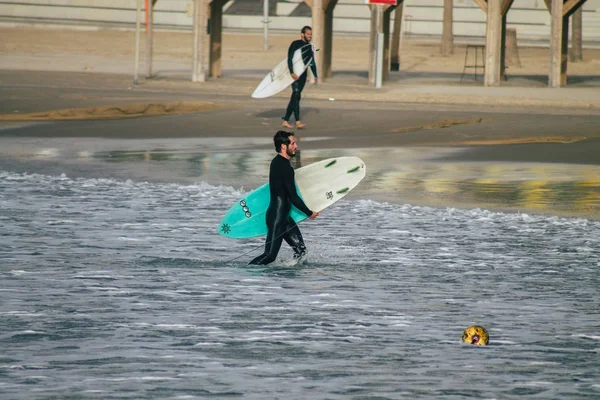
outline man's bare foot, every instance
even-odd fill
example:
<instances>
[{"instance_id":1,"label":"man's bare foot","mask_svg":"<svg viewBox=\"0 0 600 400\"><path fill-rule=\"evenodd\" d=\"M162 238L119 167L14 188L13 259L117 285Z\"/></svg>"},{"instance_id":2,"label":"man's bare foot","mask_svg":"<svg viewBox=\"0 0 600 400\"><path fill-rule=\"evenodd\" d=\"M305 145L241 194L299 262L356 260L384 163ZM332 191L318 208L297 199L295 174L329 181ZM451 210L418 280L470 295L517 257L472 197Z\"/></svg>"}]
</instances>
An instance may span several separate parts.
<instances>
[{"instance_id":1,"label":"man's bare foot","mask_svg":"<svg viewBox=\"0 0 600 400\"><path fill-rule=\"evenodd\" d=\"M298 129L302 129L307 126L303 123L299 121L297 121L296 124L296 128Z\"/></svg>"},{"instance_id":2,"label":"man's bare foot","mask_svg":"<svg viewBox=\"0 0 600 400\"><path fill-rule=\"evenodd\" d=\"M293 126L289 124L289 122L288 121L284 121L282 124L282 127L290 129L293 129Z\"/></svg>"}]
</instances>

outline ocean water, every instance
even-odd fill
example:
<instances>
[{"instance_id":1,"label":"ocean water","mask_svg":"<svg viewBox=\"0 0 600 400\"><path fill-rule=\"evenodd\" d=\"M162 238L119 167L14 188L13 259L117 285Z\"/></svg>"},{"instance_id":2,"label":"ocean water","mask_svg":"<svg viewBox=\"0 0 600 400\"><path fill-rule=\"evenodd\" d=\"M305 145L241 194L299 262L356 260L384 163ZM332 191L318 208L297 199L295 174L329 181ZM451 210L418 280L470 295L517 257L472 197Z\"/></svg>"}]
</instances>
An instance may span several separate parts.
<instances>
[{"instance_id":1,"label":"ocean water","mask_svg":"<svg viewBox=\"0 0 600 400\"><path fill-rule=\"evenodd\" d=\"M306 263L293 265L289 248L283 247L277 262L264 268L245 264L262 251L264 238L236 241L217 235L218 222L227 209L251 187L211 183L92 177L71 165L29 173L19 160L0 171L0 322L0 397L6 399L88 398L92 399L187 398L270 399L467 399L553 399L600 398L600 222L589 219L490 211L483 208L428 207L371 200L367 192L344 200L324 211L318 219L300 224L310 252ZM463 330L474 323L487 328L491 344L481 348L460 343Z\"/></svg>"},{"instance_id":2,"label":"ocean water","mask_svg":"<svg viewBox=\"0 0 600 400\"><path fill-rule=\"evenodd\" d=\"M234 202L267 179L267 166L273 154L268 140L255 138L130 140L24 137L16 135L0 137L0 399L134 399L145 398L178 399L210 398L245 399L522 399L600 398L600 166L442 161L461 149L330 149L303 151L297 166L333 156L358 155L367 163L367 177L349 196L323 212L318 219L300 224L310 253L305 263L294 265L291 250L284 245L276 262L266 267L247 266L247 262L262 251L265 239L231 240L216 234L220 219ZM490 346L476 347L460 343L463 330L474 323L485 327L490 335Z\"/></svg>"}]
</instances>

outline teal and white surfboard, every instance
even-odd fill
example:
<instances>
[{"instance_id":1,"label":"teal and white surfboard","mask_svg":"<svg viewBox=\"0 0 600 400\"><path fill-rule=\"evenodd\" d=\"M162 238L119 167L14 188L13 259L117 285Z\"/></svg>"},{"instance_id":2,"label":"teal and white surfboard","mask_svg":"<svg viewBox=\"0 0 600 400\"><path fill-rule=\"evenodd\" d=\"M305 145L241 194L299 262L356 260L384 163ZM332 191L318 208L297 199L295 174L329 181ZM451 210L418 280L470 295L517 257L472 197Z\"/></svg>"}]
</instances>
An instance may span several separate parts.
<instances>
[{"instance_id":1,"label":"teal and white surfboard","mask_svg":"<svg viewBox=\"0 0 600 400\"><path fill-rule=\"evenodd\" d=\"M295 170L295 178L298 193L310 210L321 211L330 206L342 198L358 185L366 174L366 165L359 157L338 157L324 160ZM218 231L221 235L231 238L249 238L267 234L266 219L265 215L270 201L270 193L268 183L252 191L234 204L225 215L219 225ZM291 215L296 223L308 218L305 214L292 206Z\"/></svg>"}]
</instances>

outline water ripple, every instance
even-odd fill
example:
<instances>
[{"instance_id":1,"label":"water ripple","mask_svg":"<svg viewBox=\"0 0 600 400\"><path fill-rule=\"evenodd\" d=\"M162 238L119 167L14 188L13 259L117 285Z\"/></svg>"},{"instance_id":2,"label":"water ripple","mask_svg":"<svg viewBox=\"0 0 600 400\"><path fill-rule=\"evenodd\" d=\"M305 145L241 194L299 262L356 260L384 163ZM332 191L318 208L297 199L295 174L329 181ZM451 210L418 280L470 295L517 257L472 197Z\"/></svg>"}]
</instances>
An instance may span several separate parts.
<instances>
[{"instance_id":1,"label":"water ripple","mask_svg":"<svg viewBox=\"0 0 600 400\"><path fill-rule=\"evenodd\" d=\"M366 200L343 201L324 211L319 219L301 224L310 252L307 264L296 266L290 263L291 251L284 247L276 263L262 268L244 264L262 249L264 238L236 241L217 236L216 227L228 204L233 204L243 193L228 186L166 184L0 172L1 235L0 306L3 328L0 339L4 351L0 358L0 395L7 398L57 398L68 394L78 398L281 398L513 398L528 396L549 399L595 397L600 395L599 341L600 222L574 218L390 204ZM459 343L463 329L472 324L484 325L492 335L489 347L477 348Z\"/></svg>"}]
</instances>

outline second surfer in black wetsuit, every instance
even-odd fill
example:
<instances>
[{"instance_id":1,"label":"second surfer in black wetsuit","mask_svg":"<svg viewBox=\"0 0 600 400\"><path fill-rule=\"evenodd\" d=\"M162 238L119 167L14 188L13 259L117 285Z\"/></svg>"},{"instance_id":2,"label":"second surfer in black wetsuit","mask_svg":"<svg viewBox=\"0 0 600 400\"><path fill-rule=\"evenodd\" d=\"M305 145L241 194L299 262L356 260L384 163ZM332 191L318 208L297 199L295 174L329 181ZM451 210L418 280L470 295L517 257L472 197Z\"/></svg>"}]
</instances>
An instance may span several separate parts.
<instances>
[{"instance_id":1,"label":"second surfer in black wetsuit","mask_svg":"<svg viewBox=\"0 0 600 400\"><path fill-rule=\"evenodd\" d=\"M320 214L309 209L296 191L294 170L289 160L295 156L298 147L293 132L279 131L274 136L274 143L277 154L271 163L269 176L270 198L270 203L266 213L266 221L268 230L264 253L252 260L250 264L265 265L275 261L283 240L291 246L294 252L294 258L298 259L306 254L306 248L300 230L290 215L292 205L296 206L299 210L305 213L309 218L314 219Z\"/></svg>"},{"instance_id":2,"label":"second surfer in black wetsuit","mask_svg":"<svg viewBox=\"0 0 600 400\"><path fill-rule=\"evenodd\" d=\"M310 26L304 26L301 31L301 39L292 42L288 50L288 67L293 79L295 80L292 84L292 94L284 117L282 126L289 129L293 128L289 121L293 113L296 121L296 128L301 129L307 125L300 121L300 107L301 93L305 85L308 73L307 69L298 77L293 70L293 57L296 50L301 49L303 61L305 65L309 63L314 77L314 83L317 84L317 70L314 55L313 47L310 43L312 36L312 30Z\"/></svg>"}]
</instances>

